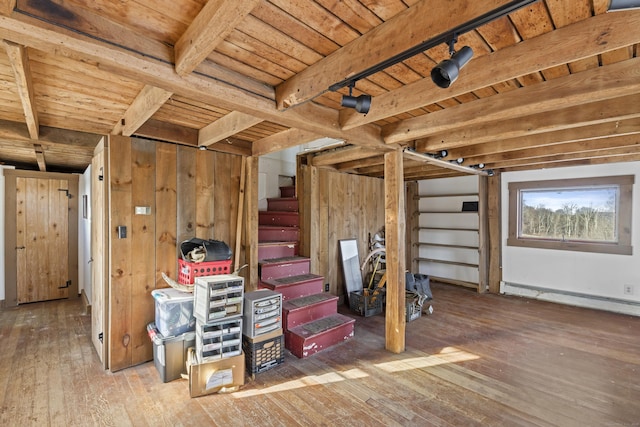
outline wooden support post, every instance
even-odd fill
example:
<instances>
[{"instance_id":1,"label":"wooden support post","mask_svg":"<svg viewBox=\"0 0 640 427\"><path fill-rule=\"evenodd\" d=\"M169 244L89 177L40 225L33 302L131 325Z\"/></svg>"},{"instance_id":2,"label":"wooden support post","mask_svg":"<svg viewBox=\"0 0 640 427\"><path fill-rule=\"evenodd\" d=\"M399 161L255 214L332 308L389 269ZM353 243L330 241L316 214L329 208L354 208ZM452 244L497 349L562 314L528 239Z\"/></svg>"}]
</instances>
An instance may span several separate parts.
<instances>
[{"instance_id":1,"label":"wooden support post","mask_svg":"<svg viewBox=\"0 0 640 427\"><path fill-rule=\"evenodd\" d=\"M395 353L402 353L405 349L405 329L406 325L405 310L405 224L406 223L404 196L405 192L402 153L401 149L384 154L385 221L386 265L387 282L386 319L386 349Z\"/></svg>"},{"instance_id":2,"label":"wooden support post","mask_svg":"<svg viewBox=\"0 0 640 427\"><path fill-rule=\"evenodd\" d=\"M234 271L238 271L240 267L241 244L242 240L242 231L243 215L245 190L246 161L247 163L246 157L243 157L241 161L241 168L239 189L238 204L238 211L236 223L236 232L234 253L235 257Z\"/></svg>"},{"instance_id":3,"label":"wooden support post","mask_svg":"<svg viewBox=\"0 0 640 427\"><path fill-rule=\"evenodd\" d=\"M501 271L501 197L501 177L499 173L488 178L487 193L487 211L488 233L488 248L489 266L488 279L489 293L500 293L500 283L502 278Z\"/></svg>"},{"instance_id":4,"label":"wooden support post","mask_svg":"<svg viewBox=\"0 0 640 427\"><path fill-rule=\"evenodd\" d=\"M406 229L406 268L411 272L417 273L419 266L417 259L419 256L419 247L417 243L419 242L419 200L418 195L419 187L417 181L406 182L406 195L405 200L406 206L405 210L407 218Z\"/></svg>"},{"instance_id":5,"label":"wooden support post","mask_svg":"<svg viewBox=\"0 0 640 427\"><path fill-rule=\"evenodd\" d=\"M303 196L298 198L299 203L300 233L300 237L298 249L300 255L312 258L310 252L310 242L317 239L316 233L317 227L315 227L313 216L317 214L313 196L314 192L314 187L312 179L312 167L308 165L306 156L299 155L296 159L297 164L296 175L296 193Z\"/></svg>"},{"instance_id":6,"label":"wooden support post","mask_svg":"<svg viewBox=\"0 0 640 427\"><path fill-rule=\"evenodd\" d=\"M244 233L246 263L248 264L248 271L243 272L243 277L245 277L245 290L250 291L257 290L258 284L258 172L259 158L251 156L246 158L245 205L246 217L246 223Z\"/></svg>"},{"instance_id":7,"label":"wooden support post","mask_svg":"<svg viewBox=\"0 0 640 427\"><path fill-rule=\"evenodd\" d=\"M488 176L479 176L479 210L478 214L479 228L479 259L478 264L479 274L478 287L477 289L479 293L483 293L488 290L489 272L489 253L488 230Z\"/></svg>"}]
</instances>

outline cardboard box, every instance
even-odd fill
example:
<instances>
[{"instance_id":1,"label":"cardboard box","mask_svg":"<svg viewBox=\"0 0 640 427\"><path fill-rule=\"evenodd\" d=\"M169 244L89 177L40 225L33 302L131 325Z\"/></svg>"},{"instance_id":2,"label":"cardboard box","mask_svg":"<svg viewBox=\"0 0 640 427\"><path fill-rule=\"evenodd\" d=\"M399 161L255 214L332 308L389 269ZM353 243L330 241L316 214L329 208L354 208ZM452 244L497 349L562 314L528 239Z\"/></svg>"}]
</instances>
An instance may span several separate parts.
<instances>
[{"instance_id":1,"label":"cardboard box","mask_svg":"<svg viewBox=\"0 0 640 427\"><path fill-rule=\"evenodd\" d=\"M189 372L189 388L191 397L196 397L218 393L226 393L236 391L244 384L245 376L245 356L243 352L239 355L208 362L197 364L194 349L189 349L187 368Z\"/></svg>"}]
</instances>

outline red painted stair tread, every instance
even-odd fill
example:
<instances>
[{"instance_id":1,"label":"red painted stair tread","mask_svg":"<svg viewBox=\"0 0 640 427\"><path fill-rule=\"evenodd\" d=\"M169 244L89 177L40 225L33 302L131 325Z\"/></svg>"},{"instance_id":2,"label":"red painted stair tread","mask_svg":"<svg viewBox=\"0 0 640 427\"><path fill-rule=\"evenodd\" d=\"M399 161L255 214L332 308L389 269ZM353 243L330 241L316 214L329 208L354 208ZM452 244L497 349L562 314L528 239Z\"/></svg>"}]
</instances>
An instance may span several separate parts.
<instances>
[{"instance_id":1,"label":"red painted stair tread","mask_svg":"<svg viewBox=\"0 0 640 427\"><path fill-rule=\"evenodd\" d=\"M299 212L269 211L259 211L259 225L266 225L292 227L299 227Z\"/></svg>"},{"instance_id":2,"label":"red painted stair tread","mask_svg":"<svg viewBox=\"0 0 640 427\"><path fill-rule=\"evenodd\" d=\"M298 242L263 242L259 243L258 248L258 260L261 261L269 259L273 259L278 258L296 256L298 253Z\"/></svg>"},{"instance_id":3,"label":"red painted stair tread","mask_svg":"<svg viewBox=\"0 0 640 427\"><path fill-rule=\"evenodd\" d=\"M318 293L284 301L282 307L282 317L284 328L288 330L299 325L307 323L328 316L332 315L337 313L337 307L338 297L327 293Z\"/></svg>"},{"instance_id":4,"label":"red painted stair tread","mask_svg":"<svg viewBox=\"0 0 640 427\"><path fill-rule=\"evenodd\" d=\"M288 277L283 277L274 279L260 280L259 284L259 288L264 288L273 290L282 294L283 301L302 297L322 292L324 277L317 275L308 273L306 274L296 275Z\"/></svg>"},{"instance_id":5,"label":"red painted stair tread","mask_svg":"<svg viewBox=\"0 0 640 427\"><path fill-rule=\"evenodd\" d=\"M297 227L275 226L273 225L259 225L258 230L258 238L259 242L266 242L289 241L298 241L299 237L300 229Z\"/></svg>"},{"instance_id":6,"label":"red painted stair tread","mask_svg":"<svg viewBox=\"0 0 640 427\"><path fill-rule=\"evenodd\" d=\"M267 198L267 210L270 211L298 212L299 206L298 199L294 197L284 197L280 198Z\"/></svg>"},{"instance_id":7,"label":"red painted stair tread","mask_svg":"<svg viewBox=\"0 0 640 427\"><path fill-rule=\"evenodd\" d=\"M295 186L293 185L291 186L283 186L279 187L280 191L281 197L295 197Z\"/></svg>"},{"instance_id":8,"label":"red painted stair tread","mask_svg":"<svg viewBox=\"0 0 640 427\"><path fill-rule=\"evenodd\" d=\"M337 300L339 297L329 294L323 293L321 294L315 294L295 299L289 301L285 304L283 304L283 309L290 309L301 308L307 306L312 305L329 300Z\"/></svg>"},{"instance_id":9,"label":"red painted stair tread","mask_svg":"<svg viewBox=\"0 0 640 427\"><path fill-rule=\"evenodd\" d=\"M261 280L263 281L301 275L309 274L310 266L310 259L306 257L293 256L289 257L286 257L262 260L258 264L258 273Z\"/></svg>"},{"instance_id":10,"label":"red painted stair tread","mask_svg":"<svg viewBox=\"0 0 640 427\"><path fill-rule=\"evenodd\" d=\"M353 336L355 319L339 314L335 314L293 328L285 333L286 348L299 358L303 358L347 340Z\"/></svg>"},{"instance_id":11,"label":"red painted stair tread","mask_svg":"<svg viewBox=\"0 0 640 427\"><path fill-rule=\"evenodd\" d=\"M310 273L306 273L308 274L303 274L294 276L278 278L271 279L265 280L262 282L284 287L299 284L303 282L306 282L320 278L324 277Z\"/></svg>"}]
</instances>

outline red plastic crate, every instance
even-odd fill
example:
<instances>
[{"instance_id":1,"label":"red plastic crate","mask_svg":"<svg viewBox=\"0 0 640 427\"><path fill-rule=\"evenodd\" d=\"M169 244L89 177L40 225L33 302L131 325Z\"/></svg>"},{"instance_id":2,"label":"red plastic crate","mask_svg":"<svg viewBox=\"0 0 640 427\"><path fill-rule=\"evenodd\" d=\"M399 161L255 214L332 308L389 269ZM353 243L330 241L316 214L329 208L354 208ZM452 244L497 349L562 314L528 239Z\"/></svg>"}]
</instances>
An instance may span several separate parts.
<instances>
[{"instance_id":1,"label":"red plastic crate","mask_svg":"<svg viewBox=\"0 0 640 427\"><path fill-rule=\"evenodd\" d=\"M178 276L178 283L182 284L193 285L196 277L226 274L231 274L231 268L232 260L226 260L196 263L188 262L180 258L178 260L179 267Z\"/></svg>"}]
</instances>

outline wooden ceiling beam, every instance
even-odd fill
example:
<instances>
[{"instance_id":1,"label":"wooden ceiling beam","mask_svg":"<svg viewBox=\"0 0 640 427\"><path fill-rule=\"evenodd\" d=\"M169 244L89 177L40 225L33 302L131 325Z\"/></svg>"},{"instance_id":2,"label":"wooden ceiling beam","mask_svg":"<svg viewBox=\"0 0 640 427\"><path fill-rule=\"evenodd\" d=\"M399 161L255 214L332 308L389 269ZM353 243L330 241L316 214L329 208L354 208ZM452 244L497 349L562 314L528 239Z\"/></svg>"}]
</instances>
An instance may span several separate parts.
<instances>
[{"instance_id":1,"label":"wooden ceiling beam","mask_svg":"<svg viewBox=\"0 0 640 427\"><path fill-rule=\"evenodd\" d=\"M146 138L173 143L180 145L193 147L194 149L199 147L198 142L198 130L196 129L151 119L146 122L135 132L134 136L144 138ZM247 141L243 141L236 138L229 138L229 143L212 145L207 149L214 151L245 156L251 155L251 143Z\"/></svg>"},{"instance_id":2,"label":"wooden ceiling beam","mask_svg":"<svg viewBox=\"0 0 640 427\"><path fill-rule=\"evenodd\" d=\"M382 164L376 164L369 166L354 169L356 173L361 174L375 176L383 176L384 172L384 160Z\"/></svg>"},{"instance_id":3,"label":"wooden ceiling beam","mask_svg":"<svg viewBox=\"0 0 640 427\"><path fill-rule=\"evenodd\" d=\"M367 146L384 151L388 151L395 148L386 146L381 136L380 127L374 124L366 125L350 131L343 131L339 125L338 111L315 103L306 103L297 108L282 112L276 109L274 99L247 92L234 85L228 85L212 78L194 73L181 77L176 73L174 67L169 64L136 54L99 41L74 34L65 34L42 27L33 23L0 16L0 38L13 41L33 48L80 60L97 62L101 69L190 98L196 99L230 110L236 110L291 128L296 128L322 136L346 141L353 144Z\"/></svg>"},{"instance_id":4,"label":"wooden ceiling beam","mask_svg":"<svg viewBox=\"0 0 640 427\"><path fill-rule=\"evenodd\" d=\"M274 152L280 151L289 148L310 142L322 138L322 135L304 130L300 129L292 128L261 139L253 142L252 155L255 156L260 156Z\"/></svg>"},{"instance_id":5,"label":"wooden ceiling beam","mask_svg":"<svg viewBox=\"0 0 640 427\"><path fill-rule=\"evenodd\" d=\"M622 147L611 149L608 148L604 149L581 153L574 153L558 154L506 161L494 164L496 165L489 164L485 167L499 169L502 171L517 167L519 168L525 166L527 167L540 164L545 165L549 165L560 162L574 162L587 161L599 158L617 158L617 161L632 161L630 156L634 157L640 155L640 145L633 145L631 146Z\"/></svg>"},{"instance_id":6,"label":"wooden ceiling beam","mask_svg":"<svg viewBox=\"0 0 640 427\"><path fill-rule=\"evenodd\" d=\"M366 149L367 148L356 146L350 146L346 147L342 147L318 154L312 158L312 166L329 166L344 162L359 161L370 156L379 156L380 154L378 151ZM383 157L380 157L380 163L384 163Z\"/></svg>"},{"instance_id":7,"label":"wooden ceiling beam","mask_svg":"<svg viewBox=\"0 0 640 427\"><path fill-rule=\"evenodd\" d=\"M611 99L640 91L640 81L637 71L640 67L640 58L634 58L626 61L581 72L501 94L448 108L425 115L404 120L383 127L383 137L387 143L398 143L449 131L454 129L479 125L488 122L501 120L518 119L526 115L557 110L601 100Z\"/></svg>"},{"instance_id":8,"label":"wooden ceiling beam","mask_svg":"<svg viewBox=\"0 0 640 427\"><path fill-rule=\"evenodd\" d=\"M421 171L413 173L409 173L405 174L405 181L415 181L417 180L430 179L447 178L463 176L465 175L463 173L445 169L437 169L429 171Z\"/></svg>"},{"instance_id":9,"label":"wooden ceiling beam","mask_svg":"<svg viewBox=\"0 0 640 427\"><path fill-rule=\"evenodd\" d=\"M175 70L179 75L184 76L192 72L234 29L238 23L248 15L259 2L259 0L238 0L230 1L208 0L203 8L177 42L175 46Z\"/></svg>"},{"instance_id":10,"label":"wooden ceiling beam","mask_svg":"<svg viewBox=\"0 0 640 427\"><path fill-rule=\"evenodd\" d=\"M36 142L46 148L49 144L71 145L85 147L93 147L97 144L101 137L100 135L90 133L40 126L39 138ZM0 120L0 139L21 142L34 143L29 134L24 123Z\"/></svg>"},{"instance_id":11,"label":"wooden ceiling beam","mask_svg":"<svg viewBox=\"0 0 640 427\"><path fill-rule=\"evenodd\" d=\"M379 153L374 156L369 157L342 163L337 163L334 165L337 170L342 171L352 170L356 170L360 168L384 164L384 158Z\"/></svg>"},{"instance_id":12,"label":"wooden ceiling beam","mask_svg":"<svg viewBox=\"0 0 640 427\"><path fill-rule=\"evenodd\" d=\"M283 110L304 103L326 92L331 85L342 81L439 35L447 33L453 28L471 21L508 3L508 0L490 0L479 2L471 2L463 0L444 2L434 2L422 0L361 36L277 86L276 91L277 108Z\"/></svg>"},{"instance_id":13,"label":"wooden ceiling beam","mask_svg":"<svg viewBox=\"0 0 640 427\"><path fill-rule=\"evenodd\" d=\"M593 153L603 152L605 150L633 149L640 149L640 134L627 135L604 138L562 143L538 147L524 148L520 150L493 154L468 157L464 158L464 164L473 164L484 163L486 168L494 168L507 166L514 161L527 161L538 158L564 154L568 155L572 155L578 158Z\"/></svg>"},{"instance_id":14,"label":"wooden ceiling beam","mask_svg":"<svg viewBox=\"0 0 640 427\"><path fill-rule=\"evenodd\" d=\"M625 96L581 105L559 110L534 114L514 120L497 121L466 128L452 130L420 139L415 142L416 150L420 152L435 152L445 149L451 151L455 149L472 145L487 144L491 146L505 142L511 139L531 137L538 135L541 140L548 137L547 133L559 135L564 133L555 133L567 130L564 134L568 137L579 128L603 124L600 131L602 137L608 128L613 135L623 130L619 126L620 122L640 117L640 93Z\"/></svg>"},{"instance_id":15,"label":"wooden ceiling beam","mask_svg":"<svg viewBox=\"0 0 640 427\"><path fill-rule=\"evenodd\" d=\"M160 140L197 147L198 145L198 131L199 130L157 120L150 119L141 126L133 135L136 136Z\"/></svg>"},{"instance_id":16,"label":"wooden ceiling beam","mask_svg":"<svg viewBox=\"0 0 640 427\"><path fill-rule=\"evenodd\" d=\"M37 163L40 171L45 173L47 169L45 160L43 147L39 144L34 144L35 154Z\"/></svg>"},{"instance_id":17,"label":"wooden ceiling beam","mask_svg":"<svg viewBox=\"0 0 640 427\"><path fill-rule=\"evenodd\" d=\"M209 145L211 146L206 147L207 150L225 153L229 154L233 154L246 157L252 155L252 143L248 141L237 139L239 138L228 138L228 141L224 143L220 143Z\"/></svg>"},{"instance_id":18,"label":"wooden ceiling beam","mask_svg":"<svg viewBox=\"0 0 640 427\"><path fill-rule=\"evenodd\" d=\"M39 133L39 124L38 115L35 104L36 104L32 79L27 51L24 46L6 40L2 40L13 70L18 92L20 97L28 130L31 138L37 141Z\"/></svg>"},{"instance_id":19,"label":"wooden ceiling beam","mask_svg":"<svg viewBox=\"0 0 640 427\"><path fill-rule=\"evenodd\" d=\"M262 122L263 120L254 116L237 111L233 111L212 123L199 130L198 139L198 145L203 146L207 146L214 144Z\"/></svg>"},{"instance_id":20,"label":"wooden ceiling beam","mask_svg":"<svg viewBox=\"0 0 640 427\"><path fill-rule=\"evenodd\" d=\"M172 96L173 93L157 87L146 85L145 86L131 104L124 114L122 118L116 125L110 134L116 135L131 136L159 109L164 105L167 100Z\"/></svg>"},{"instance_id":21,"label":"wooden ceiling beam","mask_svg":"<svg viewBox=\"0 0 640 427\"><path fill-rule=\"evenodd\" d=\"M596 140L601 141L607 138L636 134L640 133L640 118L615 122L610 122L577 128L539 134L537 135L506 139L449 149L447 158L453 159L460 158L464 159L508 153L519 153L528 149L547 147L575 142Z\"/></svg>"},{"instance_id":22,"label":"wooden ceiling beam","mask_svg":"<svg viewBox=\"0 0 640 427\"><path fill-rule=\"evenodd\" d=\"M556 66L611 51L615 49L640 43L640 32L634 30L640 26L640 11L629 11L622 14L610 13L596 16L499 50L491 54L472 59L465 67L459 79L447 89L438 88L429 78L422 79L374 98L369 112L365 116L352 109L341 110L340 119L342 127L348 129L432 104L480 89Z\"/></svg>"},{"instance_id":23,"label":"wooden ceiling beam","mask_svg":"<svg viewBox=\"0 0 640 427\"><path fill-rule=\"evenodd\" d=\"M640 153L636 153L632 154L624 154L621 156L606 156L594 158L578 159L572 159L560 160L552 162L521 165L510 167L500 169L500 172L506 172L527 171L563 167L582 166L617 163L622 161L629 162L640 161ZM619 157L625 158L623 160Z\"/></svg>"}]
</instances>

